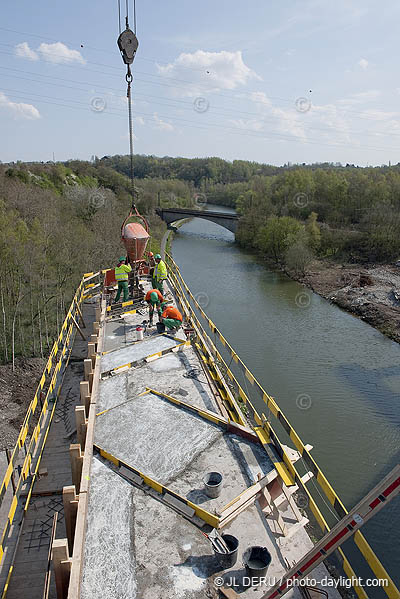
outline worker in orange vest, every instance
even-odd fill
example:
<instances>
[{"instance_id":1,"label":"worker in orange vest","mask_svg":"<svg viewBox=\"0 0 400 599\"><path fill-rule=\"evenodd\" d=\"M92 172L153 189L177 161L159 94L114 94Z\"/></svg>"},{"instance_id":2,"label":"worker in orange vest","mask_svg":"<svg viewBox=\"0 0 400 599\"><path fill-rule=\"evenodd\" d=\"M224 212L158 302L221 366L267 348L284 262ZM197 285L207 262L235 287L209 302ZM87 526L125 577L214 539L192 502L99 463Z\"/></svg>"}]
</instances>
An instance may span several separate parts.
<instances>
[{"instance_id":1,"label":"worker in orange vest","mask_svg":"<svg viewBox=\"0 0 400 599\"><path fill-rule=\"evenodd\" d=\"M160 306L164 309L161 318L162 323L169 329L178 329L182 324L182 319L183 321L182 315L177 308L172 306L168 306L165 302Z\"/></svg>"},{"instance_id":2,"label":"worker in orange vest","mask_svg":"<svg viewBox=\"0 0 400 599\"><path fill-rule=\"evenodd\" d=\"M149 307L149 323L151 327L153 324L153 320L154 310L156 307L159 317L160 322L161 320L161 304L165 301L161 293L158 289L152 289L147 292L144 300L148 303Z\"/></svg>"}]
</instances>

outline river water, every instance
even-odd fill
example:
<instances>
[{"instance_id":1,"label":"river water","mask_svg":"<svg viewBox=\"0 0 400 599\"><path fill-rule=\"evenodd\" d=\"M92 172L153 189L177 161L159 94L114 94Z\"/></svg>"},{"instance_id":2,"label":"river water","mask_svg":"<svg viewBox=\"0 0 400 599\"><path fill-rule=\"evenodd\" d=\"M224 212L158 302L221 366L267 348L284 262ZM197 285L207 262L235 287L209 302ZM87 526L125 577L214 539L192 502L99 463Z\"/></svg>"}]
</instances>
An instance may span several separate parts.
<instances>
[{"instance_id":1,"label":"river water","mask_svg":"<svg viewBox=\"0 0 400 599\"><path fill-rule=\"evenodd\" d=\"M280 273L270 271L254 256L235 245L233 234L214 223L194 218L182 226L172 242L172 254L193 294L198 294L204 309L267 392L273 396L304 442L313 444L312 454L348 509L352 507L400 461L400 347L367 324L343 311ZM400 586L400 498L393 501L363 527L363 532L396 584ZM234 212L224 207L209 206L213 210ZM368 577L369 573L363 567L361 575Z\"/></svg>"}]
</instances>

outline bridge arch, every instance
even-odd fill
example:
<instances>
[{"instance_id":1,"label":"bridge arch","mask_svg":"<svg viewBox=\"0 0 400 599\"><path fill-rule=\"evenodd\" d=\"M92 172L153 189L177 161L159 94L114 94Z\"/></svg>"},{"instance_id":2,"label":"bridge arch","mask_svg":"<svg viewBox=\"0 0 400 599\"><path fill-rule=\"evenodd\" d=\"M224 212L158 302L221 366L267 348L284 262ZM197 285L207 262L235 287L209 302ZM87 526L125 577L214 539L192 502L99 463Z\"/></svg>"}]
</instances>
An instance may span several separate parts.
<instances>
[{"instance_id":1,"label":"bridge arch","mask_svg":"<svg viewBox=\"0 0 400 599\"><path fill-rule=\"evenodd\" d=\"M227 229L233 233L236 233L239 217L235 214L223 213L219 212L182 209L177 208L167 209L157 208L156 212L160 217L165 222L169 225L176 221L184 218L195 217L213 222Z\"/></svg>"}]
</instances>

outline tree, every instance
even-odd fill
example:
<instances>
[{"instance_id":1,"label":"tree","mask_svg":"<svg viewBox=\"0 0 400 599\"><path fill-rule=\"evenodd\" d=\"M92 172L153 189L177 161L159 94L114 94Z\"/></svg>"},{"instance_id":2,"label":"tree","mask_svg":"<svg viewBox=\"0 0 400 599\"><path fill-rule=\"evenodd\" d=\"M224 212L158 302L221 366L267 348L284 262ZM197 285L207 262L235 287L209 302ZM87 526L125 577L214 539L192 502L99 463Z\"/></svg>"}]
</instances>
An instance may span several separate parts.
<instances>
[{"instance_id":1,"label":"tree","mask_svg":"<svg viewBox=\"0 0 400 599\"><path fill-rule=\"evenodd\" d=\"M286 217L270 217L265 226L261 227L256 240L257 247L265 254L273 259L277 263L283 260L285 254L290 245L294 243L296 235L305 227L293 218L284 216Z\"/></svg>"},{"instance_id":2,"label":"tree","mask_svg":"<svg viewBox=\"0 0 400 599\"><path fill-rule=\"evenodd\" d=\"M307 240L307 244L315 253L320 248L321 242L321 234L320 229L317 223L318 216L315 212L311 212L307 220L306 229L307 234L308 238Z\"/></svg>"}]
</instances>

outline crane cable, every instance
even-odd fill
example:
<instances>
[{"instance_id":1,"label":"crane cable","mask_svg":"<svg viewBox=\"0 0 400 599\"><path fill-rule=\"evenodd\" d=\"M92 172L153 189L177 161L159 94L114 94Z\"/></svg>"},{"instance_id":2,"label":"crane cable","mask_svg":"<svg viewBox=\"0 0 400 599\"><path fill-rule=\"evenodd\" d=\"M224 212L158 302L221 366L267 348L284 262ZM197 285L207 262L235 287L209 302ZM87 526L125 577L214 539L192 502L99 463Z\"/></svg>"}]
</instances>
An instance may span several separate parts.
<instances>
[{"instance_id":1,"label":"crane cable","mask_svg":"<svg viewBox=\"0 0 400 599\"><path fill-rule=\"evenodd\" d=\"M133 201L132 208L136 210L135 205L136 191L134 183L134 170L133 157L134 153L133 136L132 98L132 90L133 76L131 70L131 65L135 57L136 51L138 47L138 41L136 35L136 0L133 0L133 9L134 31L129 28L129 4L128 0L125 1L125 23L126 29L121 32L121 0L118 0L118 15L119 35L117 43L120 50L123 61L127 66L127 73L125 77L127 84L128 112L129 126L130 160L130 175Z\"/></svg>"}]
</instances>

